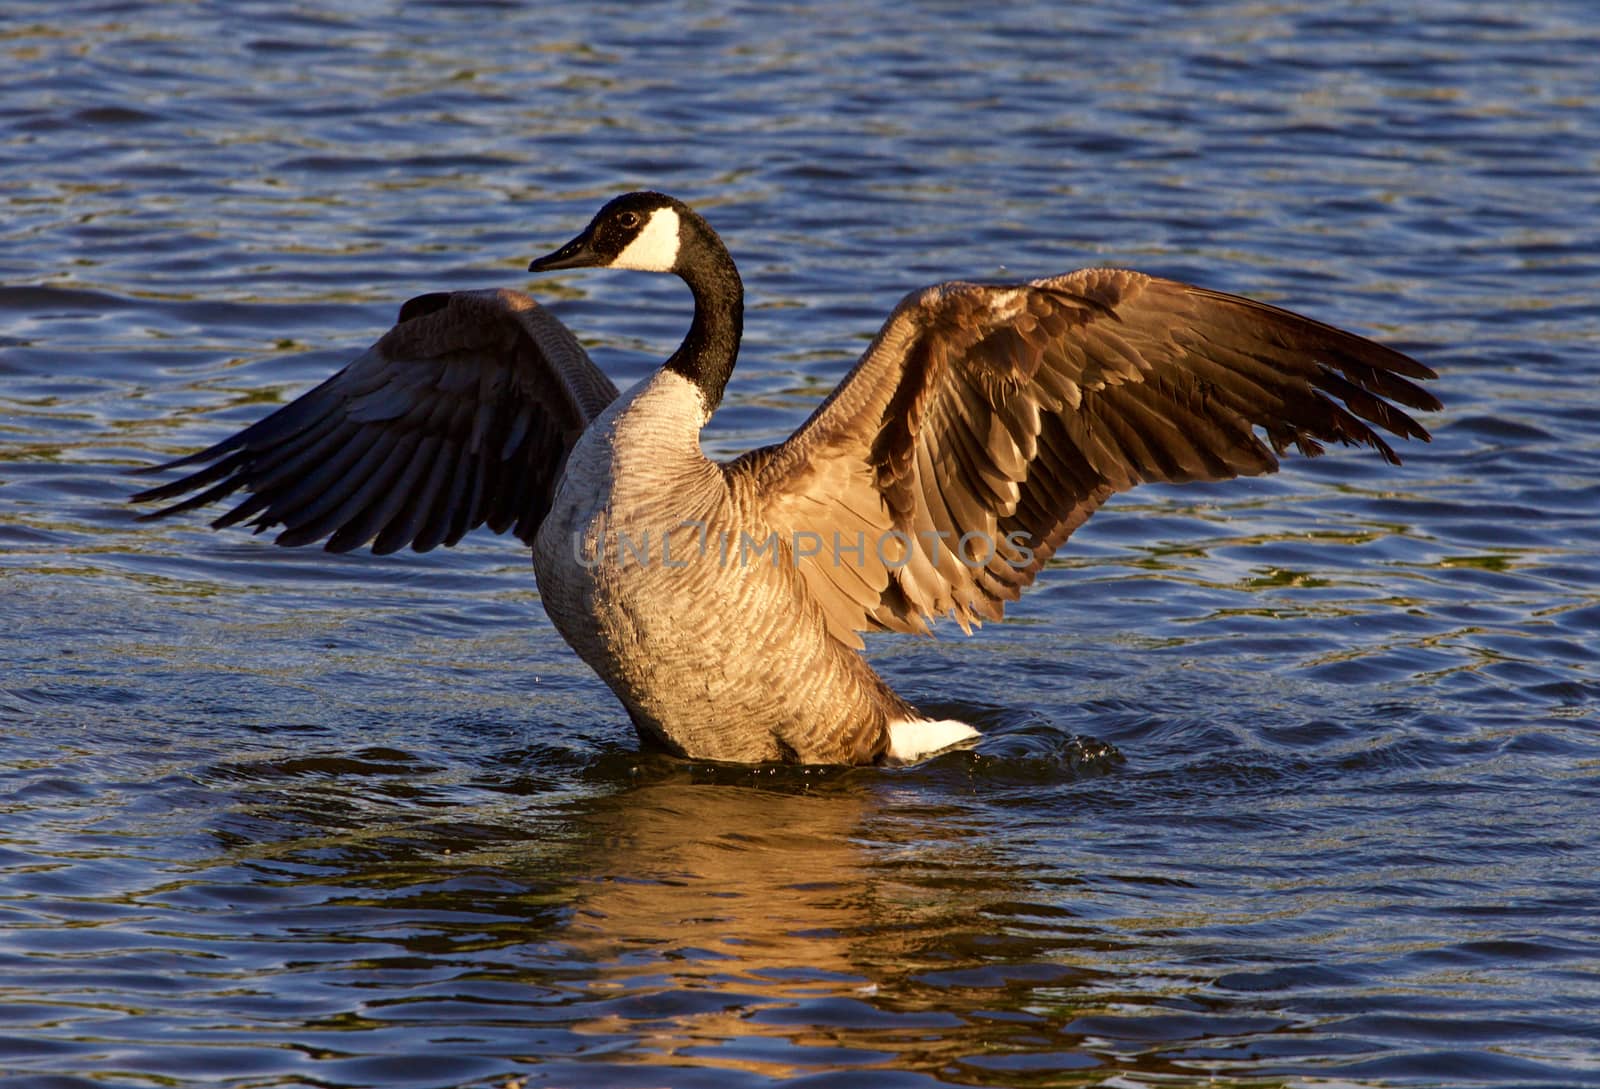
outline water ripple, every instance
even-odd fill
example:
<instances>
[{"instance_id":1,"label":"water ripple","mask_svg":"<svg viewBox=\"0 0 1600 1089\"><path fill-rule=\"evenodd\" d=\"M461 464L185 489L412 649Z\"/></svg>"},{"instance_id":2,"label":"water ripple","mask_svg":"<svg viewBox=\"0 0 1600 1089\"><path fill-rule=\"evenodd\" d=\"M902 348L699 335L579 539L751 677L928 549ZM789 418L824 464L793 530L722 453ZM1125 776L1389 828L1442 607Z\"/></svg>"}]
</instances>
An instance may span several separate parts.
<instances>
[{"instance_id":1,"label":"water ripple","mask_svg":"<svg viewBox=\"0 0 1600 1089\"><path fill-rule=\"evenodd\" d=\"M20 0L0 28L10 79L0 123L0 598L9 630L0 692L0 1089L41 1086L846 1085L1598 1085L1594 850L1600 699L1596 343L1600 32L1578 0L1489 9L1468 0L1427 0L1401 18L1380 5L1178 4L782 7L358 3L324 11L251 3L50 5ZM1079 531L1005 623L969 638L871 640L872 661L912 697L983 727L982 744L911 769L734 768L641 755L626 721L545 620L523 549L480 533L447 552L384 558L275 550L241 533L133 521L124 473L216 440L324 377L381 333L407 296L448 287L525 286L526 259L569 237L603 197L639 184L671 190L703 206L739 256L750 294L743 364L705 444L722 455L781 438L837 380L902 293L940 278L1001 279L1120 264L1258 296L1382 338L1436 366L1446 409L1399 469L1350 451L1246 482L1134 491ZM646 278L569 276L531 284L623 385L645 374L683 335L682 287Z\"/></svg>"}]
</instances>

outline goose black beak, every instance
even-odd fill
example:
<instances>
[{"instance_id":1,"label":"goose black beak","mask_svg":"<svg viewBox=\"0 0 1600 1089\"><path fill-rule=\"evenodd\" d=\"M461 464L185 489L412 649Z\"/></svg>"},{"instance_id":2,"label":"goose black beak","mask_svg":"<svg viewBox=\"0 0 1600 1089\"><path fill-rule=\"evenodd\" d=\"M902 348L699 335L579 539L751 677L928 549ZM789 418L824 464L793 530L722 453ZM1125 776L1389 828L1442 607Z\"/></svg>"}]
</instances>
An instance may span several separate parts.
<instances>
[{"instance_id":1,"label":"goose black beak","mask_svg":"<svg viewBox=\"0 0 1600 1089\"><path fill-rule=\"evenodd\" d=\"M527 271L536 272L599 266L602 262L591 246L589 233L585 232L553 252L530 262Z\"/></svg>"}]
</instances>

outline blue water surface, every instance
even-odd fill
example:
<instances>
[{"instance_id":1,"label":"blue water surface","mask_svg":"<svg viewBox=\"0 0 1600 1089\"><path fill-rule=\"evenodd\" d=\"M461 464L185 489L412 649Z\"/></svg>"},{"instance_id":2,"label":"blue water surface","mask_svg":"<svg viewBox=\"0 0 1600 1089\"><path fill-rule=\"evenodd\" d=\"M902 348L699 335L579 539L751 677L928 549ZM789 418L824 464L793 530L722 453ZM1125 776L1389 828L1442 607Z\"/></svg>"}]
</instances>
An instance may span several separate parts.
<instances>
[{"instance_id":1,"label":"blue water surface","mask_svg":"<svg viewBox=\"0 0 1600 1089\"><path fill-rule=\"evenodd\" d=\"M12 1L0 17L0 1087L403 1087L1600 1086L1600 12L1586 0L1385 3L611 4ZM1071 540L1003 625L870 641L868 655L902 692L986 731L979 747L909 769L729 769L640 754L625 715L545 620L524 547L482 532L434 554L330 556L186 519L136 523L125 472L218 440L331 373L388 327L403 299L426 291L506 285L533 291L625 387L670 353L688 323L688 293L676 280L614 272L528 278L525 262L572 236L607 196L648 185L704 210L739 260L750 297L743 360L705 444L723 455L783 437L839 378L904 292L946 278L997 280L1119 264L1262 298L1381 339L1433 365L1445 407L1399 469L1351 449L1256 480L1135 491L1114 500Z\"/></svg>"}]
</instances>

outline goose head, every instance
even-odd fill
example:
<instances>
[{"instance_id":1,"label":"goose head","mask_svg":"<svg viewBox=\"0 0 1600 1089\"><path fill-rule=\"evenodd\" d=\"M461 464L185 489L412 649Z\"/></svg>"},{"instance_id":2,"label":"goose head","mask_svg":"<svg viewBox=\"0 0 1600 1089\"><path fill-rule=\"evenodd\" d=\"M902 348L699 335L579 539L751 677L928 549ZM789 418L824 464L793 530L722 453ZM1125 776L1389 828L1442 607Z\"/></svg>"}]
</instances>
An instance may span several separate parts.
<instances>
[{"instance_id":1,"label":"goose head","mask_svg":"<svg viewBox=\"0 0 1600 1089\"><path fill-rule=\"evenodd\" d=\"M678 350L662 366L692 381L701 391L706 417L718 406L734 366L742 333L743 288L736 266L719 236L699 214L677 199L657 192L641 191L620 195L604 205L580 234L553 252L529 263L530 273L583 268L625 269L675 274L686 282L694 295L695 308L692 326Z\"/></svg>"},{"instance_id":2,"label":"goose head","mask_svg":"<svg viewBox=\"0 0 1600 1089\"><path fill-rule=\"evenodd\" d=\"M604 205L580 234L554 252L530 262L529 272L538 272L579 268L609 268L670 273L679 271L679 261L685 250L686 225L691 232L698 226L710 231L697 214L677 199L656 192L634 192L617 197Z\"/></svg>"}]
</instances>

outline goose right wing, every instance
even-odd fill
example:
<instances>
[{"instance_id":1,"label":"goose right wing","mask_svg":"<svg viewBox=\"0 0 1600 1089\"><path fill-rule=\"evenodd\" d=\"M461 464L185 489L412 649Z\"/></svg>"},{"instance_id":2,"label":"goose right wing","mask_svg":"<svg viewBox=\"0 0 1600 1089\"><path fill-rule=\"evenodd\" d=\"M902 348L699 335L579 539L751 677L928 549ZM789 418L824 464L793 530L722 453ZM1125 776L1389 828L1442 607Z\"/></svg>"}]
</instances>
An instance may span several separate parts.
<instances>
[{"instance_id":1,"label":"goose right wing","mask_svg":"<svg viewBox=\"0 0 1600 1089\"><path fill-rule=\"evenodd\" d=\"M749 453L727 469L761 500L767 522L781 538L799 541L793 553L836 638L857 647L865 630L926 632L928 619L952 614L962 626L1001 616L1065 539L1111 495L1145 482L1212 480L1271 472L1287 447L1315 456L1329 442L1366 445L1398 463L1383 433L1425 440L1429 434L1401 408L1436 410L1440 402L1411 380L1435 377L1427 367L1377 343L1264 303L1124 270L1090 269L1014 286L944 283L907 296L833 395L785 442Z\"/></svg>"},{"instance_id":2,"label":"goose right wing","mask_svg":"<svg viewBox=\"0 0 1600 1089\"><path fill-rule=\"evenodd\" d=\"M524 293L500 289L419 296L402 306L398 323L369 350L324 382L246 429L198 453L142 472L203 465L178 481L139 492L136 502L180 501L141 517L156 519L212 503L242 490L250 495L211 523L218 528L247 520L258 532L281 525L276 543L291 547L327 538L328 551L348 551L371 541L376 554L411 546L417 552L453 543L482 523L531 543L547 510L570 448L588 425L618 394L565 327Z\"/></svg>"}]
</instances>

